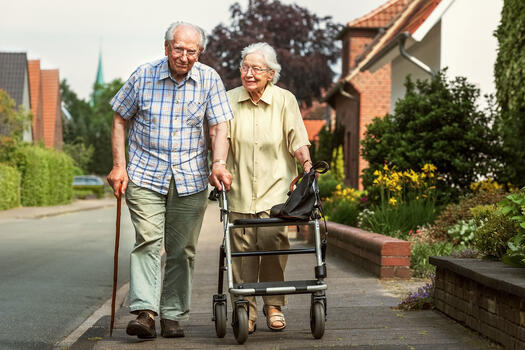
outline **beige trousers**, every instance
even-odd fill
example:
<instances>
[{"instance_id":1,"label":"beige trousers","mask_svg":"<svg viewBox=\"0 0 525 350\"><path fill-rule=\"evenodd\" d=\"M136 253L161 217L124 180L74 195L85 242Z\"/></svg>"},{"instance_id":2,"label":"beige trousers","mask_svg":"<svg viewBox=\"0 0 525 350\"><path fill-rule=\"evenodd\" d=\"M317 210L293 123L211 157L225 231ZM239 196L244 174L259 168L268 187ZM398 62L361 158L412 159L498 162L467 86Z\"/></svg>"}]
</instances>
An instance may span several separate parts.
<instances>
[{"instance_id":1,"label":"beige trousers","mask_svg":"<svg viewBox=\"0 0 525 350\"><path fill-rule=\"evenodd\" d=\"M287 255L275 255L261 257L257 256L249 257L236 257L232 258L232 270L233 278L235 283L249 282L261 282L284 281L284 273L287 261ZM287 232L287 227L266 227L262 228L240 228L231 230L231 246L232 252L263 250L278 250L290 248ZM269 211L255 214L246 214L231 212L228 220L232 222L237 219L269 218ZM264 305L275 306L282 306L286 304L286 295L270 295L268 296L263 296ZM257 306L255 297L247 297L245 298L249 303L249 319L253 321L257 320Z\"/></svg>"}]
</instances>

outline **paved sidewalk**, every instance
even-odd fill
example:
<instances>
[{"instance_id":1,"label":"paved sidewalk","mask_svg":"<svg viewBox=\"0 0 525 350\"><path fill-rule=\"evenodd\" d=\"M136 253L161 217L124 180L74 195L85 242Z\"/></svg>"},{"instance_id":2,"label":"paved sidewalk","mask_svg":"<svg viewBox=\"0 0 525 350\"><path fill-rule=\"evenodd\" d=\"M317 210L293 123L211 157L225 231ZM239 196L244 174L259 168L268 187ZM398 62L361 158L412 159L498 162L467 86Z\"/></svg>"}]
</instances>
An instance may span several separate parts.
<instances>
[{"instance_id":1,"label":"paved sidewalk","mask_svg":"<svg viewBox=\"0 0 525 350\"><path fill-rule=\"evenodd\" d=\"M112 197L106 197L101 199L96 199L74 200L72 203L63 205L42 207L20 207L8 210L0 211L0 222L9 220L26 219L34 219L53 216L85 210L91 210L109 206L116 206L116 199Z\"/></svg>"},{"instance_id":2,"label":"paved sidewalk","mask_svg":"<svg viewBox=\"0 0 525 350\"><path fill-rule=\"evenodd\" d=\"M403 312L393 308L399 303L399 298L392 294L391 282L380 282L373 276L328 253L327 263L328 271L328 289L327 293L328 315L324 337L316 341L311 334L309 324L309 295L290 295L284 311L288 326L283 332L271 332L266 326L264 317L260 311L256 332L250 336L244 346L237 345L231 327L231 306L229 302L227 337L221 339L217 338L211 316L212 297L217 288L218 250L223 234L216 203L209 204L199 242L192 302L191 320L184 324L186 338L168 339L160 337L160 325L157 319L157 339L144 341L125 335L125 326L134 317L128 313L126 300L117 315L113 337L109 337L109 315L102 318L69 349L237 349L241 348L256 349L316 349L339 348L364 349L411 349L416 350L443 349L498 349L500 348L436 311ZM306 255L289 256L287 279L309 279L313 277L314 256ZM303 245L303 242L294 241L294 245Z\"/></svg>"}]
</instances>

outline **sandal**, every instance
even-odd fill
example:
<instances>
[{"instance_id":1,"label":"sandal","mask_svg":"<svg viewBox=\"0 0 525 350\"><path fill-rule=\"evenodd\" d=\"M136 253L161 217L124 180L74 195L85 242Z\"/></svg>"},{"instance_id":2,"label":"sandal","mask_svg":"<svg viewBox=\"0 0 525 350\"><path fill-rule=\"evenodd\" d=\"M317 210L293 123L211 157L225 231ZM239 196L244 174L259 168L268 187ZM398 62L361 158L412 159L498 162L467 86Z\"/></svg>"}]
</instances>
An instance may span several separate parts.
<instances>
[{"instance_id":1,"label":"sandal","mask_svg":"<svg viewBox=\"0 0 525 350\"><path fill-rule=\"evenodd\" d=\"M251 320L249 320L248 323L248 333L251 334L255 332L256 330L256 322Z\"/></svg>"},{"instance_id":2,"label":"sandal","mask_svg":"<svg viewBox=\"0 0 525 350\"><path fill-rule=\"evenodd\" d=\"M266 317L267 323L268 328L274 331L279 331L283 330L286 326L286 322L283 314L279 306L264 306L263 312ZM278 323L278 325L275 324Z\"/></svg>"}]
</instances>

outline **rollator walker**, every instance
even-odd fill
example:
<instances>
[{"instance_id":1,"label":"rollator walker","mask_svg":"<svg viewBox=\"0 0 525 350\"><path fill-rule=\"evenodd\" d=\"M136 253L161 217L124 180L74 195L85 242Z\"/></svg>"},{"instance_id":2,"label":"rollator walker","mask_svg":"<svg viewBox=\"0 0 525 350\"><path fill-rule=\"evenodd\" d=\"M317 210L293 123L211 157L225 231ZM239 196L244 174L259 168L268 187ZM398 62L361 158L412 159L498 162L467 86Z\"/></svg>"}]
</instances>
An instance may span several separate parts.
<instances>
[{"instance_id":1,"label":"rollator walker","mask_svg":"<svg viewBox=\"0 0 525 350\"><path fill-rule=\"evenodd\" d=\"M248 324L248 301L243 298L249 296L281 295L296 294L311 294L310 317L310 329L314 338L319 339L324 335L327 303L325 291L328 287L324 280L328 276L325 263L326 247L326 229L321 239L320 222L322 211L317 180L315 178L312 184L315 195L315 201L310 219L304 220L293 220L274 217L259 219L238 219L230 223L227 196L224 186L222 191L215 190L210 193L210 200L220 198L221 208L221 221L224 227L224 235L220 250L218 276L218 292L213 297L213 318L217 337L222 338L226 335L227 319L227 297L223 290L224 271L227 275L228 291L232 296L239 298L232 305L233 310L231 323L236 341L240 344L245 343L249 335ZM272 282L242 283L234 283L231 266L233 257L276 255L284 255L315 254L316 262L314 269L315 279ZM268 226L309 226L314 227L314 247L279 250L231 252L230 233L232 229L241 228L270 227Z\"/></svg>"}]
</instances>

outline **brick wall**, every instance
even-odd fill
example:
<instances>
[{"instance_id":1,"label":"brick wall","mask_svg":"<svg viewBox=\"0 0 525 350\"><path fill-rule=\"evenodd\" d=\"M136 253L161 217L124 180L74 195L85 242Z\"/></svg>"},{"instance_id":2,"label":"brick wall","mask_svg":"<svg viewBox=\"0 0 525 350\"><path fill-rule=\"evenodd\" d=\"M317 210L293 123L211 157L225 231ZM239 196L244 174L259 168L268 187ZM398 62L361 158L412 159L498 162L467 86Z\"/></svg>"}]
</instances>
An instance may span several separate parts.
<instances>
[{"instance_id":1,"label":"brick wall","mask_svg":"<svg viewBox=\"0 0 525 350\"><path fill-rule=\"evenodd\" d=\"M354 264L372 273L380 278L398 278L405 279L410 278L411 274L410 265L410 243L406 241L344 225L327 221L327 227L329 233L327 237L328 248L330 253L335 253L345 258ZM297 234L299 238L311 241L313 240L312 227L303 227Z\"/></svg>"},{"instance_id":2,"label":"brick wall","mask_svg":"<svg viewBox=\"0 0 525 350\"><path fill-rule=\"evenodd\" d=\"M384 117L390 110L390 97L391 87L390 83L391 71L391 65L387 64L377 71L373 73L367 71L359 73L351 82L354 87L360 92L360 119L359 123L360 133L360 142L364 137L367 127L375 117ZM359 175L364 169L368 167L367 161L360 157L359 162ZM362 184L360 180L359 187L362 190Z\"/></svg>"},{"instance_id":3,"label":"brick wall","mask_svg":"<svg viewBox=\"0 0 525 350\"><path fill-rule=\"evenodd\" d=\"M437 309L470 328L501 344L507 349L525 349L525 298L508 292L504 290L499 290L461 274L455 272L443 266L438 265L436 270L435 289L435 304Z\"/></svg>"}]
</instances>

